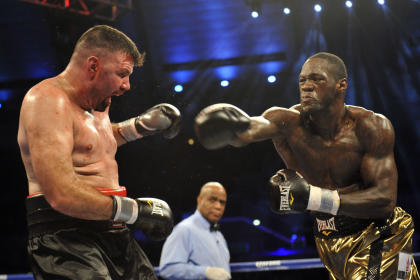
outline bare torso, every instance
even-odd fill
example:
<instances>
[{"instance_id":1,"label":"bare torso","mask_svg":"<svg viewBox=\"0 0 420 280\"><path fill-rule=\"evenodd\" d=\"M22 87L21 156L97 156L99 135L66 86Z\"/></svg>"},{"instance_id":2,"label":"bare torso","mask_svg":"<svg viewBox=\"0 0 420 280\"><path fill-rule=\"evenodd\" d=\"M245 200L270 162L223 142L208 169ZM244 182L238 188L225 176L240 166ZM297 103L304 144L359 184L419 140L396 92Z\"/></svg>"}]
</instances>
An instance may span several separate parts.
<instances>
[{"instance_id":1,"label":"bare torso","mask_svg":"<svg viewBox=\"0 0 420 280\"><path fill-rule=\"evenodd\" d=\"M48 94L52 91L63 101L68 111L67 117L72 121L73 131L73 149L71 153L72 162L74 171L77 177L84 185L93 187L116 188L119 186L118 179L118 167L115 159L115 155L117 148L117 144L112 132L112 128L107 109L103 112L96 111L90 112L84 110L70 100L65 93L65 88L60 87L60 85L55 78L44 81L26 95L27 102L24 101L19 125L18 140L21 150L21 154L25 167L28 179L29 187L29 194L43 191L33 169L31 154L29 151L26 127L30 114L26 115L26 112L34 109L30 106L37 106L37 102L31 102L31 99L37 99L37 95L44 94ZM56 110L60 108L47 108L51 110ZM48 125L48 120L45 120L45 125ZM50 128L54 131L54 126Z\"/></svg>"},{"instance_id":2,"label":"bare torso","mask_svg":"<svg viewBox=\"0 0 420 280\"><path fill-rule=\"evenodd\" d=\"M302 122L298 120L299 116L297 115L285 134L279 137L273 138L273 142L278 153L282 158L288 168L295 170L301 173L310 184L327 188L341 188L356 184L363 184L360 171L365 150L360 138L359 119L369 119L373 117L374 113L359 107L347 106L347 113L344 120L344 124L338 131L334 138L326 140L319 135L313 132L310 127L306 126ZM295 109L299 110L299 106Z\"/></svg>"}]
</instances>

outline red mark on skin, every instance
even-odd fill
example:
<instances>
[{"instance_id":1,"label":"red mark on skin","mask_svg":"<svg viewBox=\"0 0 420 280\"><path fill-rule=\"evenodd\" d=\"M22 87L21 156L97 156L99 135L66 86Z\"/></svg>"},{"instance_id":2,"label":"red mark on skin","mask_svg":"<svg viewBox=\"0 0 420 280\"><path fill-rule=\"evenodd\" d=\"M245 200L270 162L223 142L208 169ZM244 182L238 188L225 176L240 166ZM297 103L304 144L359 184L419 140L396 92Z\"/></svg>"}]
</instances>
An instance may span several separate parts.
<instances>
[{"instance_id":1,"label":"red mark on skin","mask_svg":"<svg viewBox=\"0 0 420 280\"><path fill-rule=\"evenodd\" d=\"M87 148L88 150L92 150L92 146L93 148L92 144L88 144Z\"/></svg>"}]
</instances>

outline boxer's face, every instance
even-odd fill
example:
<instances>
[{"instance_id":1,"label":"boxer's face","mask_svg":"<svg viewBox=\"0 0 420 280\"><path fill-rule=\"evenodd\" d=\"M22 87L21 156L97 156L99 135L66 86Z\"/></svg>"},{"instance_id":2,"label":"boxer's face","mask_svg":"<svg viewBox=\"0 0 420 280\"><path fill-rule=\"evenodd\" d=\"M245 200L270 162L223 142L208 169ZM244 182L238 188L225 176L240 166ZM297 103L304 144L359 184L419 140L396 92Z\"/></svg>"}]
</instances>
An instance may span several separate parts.
<instances>
[{"instance_id":1,"label":"boxer's face","mask_svg":"<svg viewBox=\"0 0 420 280\"><path fill-rule=\"evenodd\" d=\"M306 61L302 68L299 78L300 100L301 105L304 112L313 112L321 110L332 104L336 97L336 81L332 73L334 70L327 60L318 58L313 58Z\"/></svg>"},{"instance_id":2,"label":"boxer's face","mask_svg":"<svg viewBox=\"0 0 420 280\"><path fill-rule=\"evenodd\" d=\"M121 51L109 54L99 60L99 68L95 90L97 94L97 110L102 111L111 104L111 96L119 96L130 89L130 84L129 77L133 71L133 59L127 54Z\"/></svg>"},{"instance_id":3,"label":"boxer's face","mask_svg":"<svg viewBox=\"0 0 420 280\"><path fill-rule=\"evenodd\" d=\"M197 208L203 216L209 221L213 223L218 222L221 218L223 216L226 204L226 193L223 187L216 185L212 185L207 187L205 191L196 199L198 204Z\"/></svg>"}]
</instances>

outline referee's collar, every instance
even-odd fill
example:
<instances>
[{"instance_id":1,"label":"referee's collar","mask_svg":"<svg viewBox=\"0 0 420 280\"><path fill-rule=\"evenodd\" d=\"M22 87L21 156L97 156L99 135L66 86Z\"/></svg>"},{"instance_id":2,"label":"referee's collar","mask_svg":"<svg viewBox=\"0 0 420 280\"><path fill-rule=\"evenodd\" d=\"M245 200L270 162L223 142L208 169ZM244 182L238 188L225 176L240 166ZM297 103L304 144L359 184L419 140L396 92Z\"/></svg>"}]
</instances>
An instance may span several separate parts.
<instances>
[{"instance_id":1,"label":"referee's collar","mask_svg":"<svg viewBox=\"0 0 420 280\"><path fill-rule=\"evenodd\" d=\"M208 229L210 232L210 227L211 223L204 217L198 209L197 208L194 214L194 215L199 223L201 227Z\"/></svg>"}]
</instances>

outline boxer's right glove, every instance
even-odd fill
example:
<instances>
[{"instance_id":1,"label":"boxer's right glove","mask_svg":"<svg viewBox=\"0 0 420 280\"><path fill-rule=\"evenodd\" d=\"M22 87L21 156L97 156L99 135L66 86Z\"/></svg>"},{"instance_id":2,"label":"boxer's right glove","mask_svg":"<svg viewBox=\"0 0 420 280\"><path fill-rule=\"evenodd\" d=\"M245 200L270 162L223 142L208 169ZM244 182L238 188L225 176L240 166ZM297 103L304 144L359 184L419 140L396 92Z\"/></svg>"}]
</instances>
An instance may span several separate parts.
<instances>
[{"instance_id":1,"label":"boxer's right glove","mask_svg":"<svg viewBox=\"0 0 420 280\"><path fill-rule=\"evenodd\" d=\"M240 109L230 104L220 103L205 107L195 118L195 122L194 126L195 132L200 143L207 149L217 149L231 144L237 137L237 135L247 130L250 124L250 119L248 115Z\"/></svg>"},{"instance_id":2,"label":"boxer's right glove","mask_svg":"<svg viewBox=\"0 0 420 280\"><path fill-rule=\"evenodd\" d=\"M118 221L125 222L128 224L132 224L141 229L144 234L149 238L153 240L158 241L165 239L172 231L173 227L173 214L168 204L162 200L154 198L140 198L134 199L118 196L111 196L114 203L112 221Z\"/></svg>"},{"instance_id":3,"label":"boxer's right glove","mask_svg":"<svg viewBox=\"0 0 420 280\"><path fill-rule=\"evenodd\" d=\"M174 106L167 103L162 103L152 107L137 117L129 119L118 124L118 133L128 142L147 136L153 135L161 132L165 138L170 139L174 138L179 132L181 124L181 112Z\"/></svg>"},{"instance_id":4,"label":"boxer's right glove","mask_svg":"<svg viewBox=\"0 0 420 280\"><path fill-rule=\"evenodd\" d=\"M289 213L293 211L303 211L308 210L332 214L332 215L336 215L338 211L340 203L340 199L337 190L330 190L310 185L306 181L300 174L293 170L289 169L283 169L278 171L275 175L270 178L268 186L270 208L275 212L282 214Z\"/></svg>"}]
</instances>

